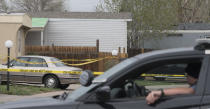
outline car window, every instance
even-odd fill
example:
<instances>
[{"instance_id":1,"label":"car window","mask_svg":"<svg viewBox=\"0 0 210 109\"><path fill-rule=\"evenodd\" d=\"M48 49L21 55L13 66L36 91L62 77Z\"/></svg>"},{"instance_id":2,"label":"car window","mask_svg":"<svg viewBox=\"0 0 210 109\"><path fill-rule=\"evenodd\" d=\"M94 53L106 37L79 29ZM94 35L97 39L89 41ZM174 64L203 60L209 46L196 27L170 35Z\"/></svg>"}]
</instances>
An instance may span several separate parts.
<instances>
[{"instance_id":1,"label":"car window","mask_svg":"<svg viewBox=\"0 0 210 109\"><path fill-rule=\"evenodd\" d=\"M168 65L164 65L153 69L146 73L147 74L159 74L164 76L164 73L166 77L168 73L168 76L179 75L177 74L181 75L185 75L185 69L187 65L188 64L166 64Z\"/></svg>"},{"instance_id":2,"label":"car window","mask_svg":"<svg viewBox=\"0 0 210 109\"><path fill-rule=\"evenodd\" d=\"M110 85L111 89L111 98L114 99L130 98L139 97L146 97L146 96L149 92L153 90L164 89L179 87L190 87L186 79L186 71L187 65L188 67L190 63L198 63L200 66L202 62L202 58L195 58L197 59L193 59L181 60L183 59L165 61L150 63L146 65L140 67L130 72L129 73L118 80L117 80Z\"/></svg>"},{"instance_id":3,"label":"car window","mask_svg":"<svg viewBox=\"0 0 210 109\"><path fill-rule=\"evenodd\" d=\"M50 58L50 59L55 66L57 67L61 67L66 66L65 64L58 59L56 58Z\"/></svg>"},{"instance_id":4,"label":"car window","mask_svg":"<svg viewBox=\"0 0 210 109\"><path fill-rule=\"evenodd\" d=\"M93 80L93 84L94 82L98 83L96 82L100 82L103 81L101 82L105 81L112 76L116 75L118 72L122 70L126 67L132 64L132 63L136 63L134 62L138 60L134 58L130 58L128 59L127 59L120 63L116 65L104 72L104 74L97 77Z\"/></svg>"},{"instance_id":5,"label":"car window","mask_svg":"<svg viewBox=\"0 0 210 109\"><path fill-rule=\"evenodd\" d=\"M37 58L31 57L28 64L28 67L47 67L47 64L45 60L41 58Z\"/></svg>"},{"instance_id":6,"label":"car window","mask_svg":"<svg viewBox=\"0 0 210 109\"><path fill-rule=\"evenodd\" d=\"M15 60L12 60L11 63L12 66L25 66L23 67L27 66L27 63L29 59L28 57L19 57Z\"/></svg>"}]
</instances>

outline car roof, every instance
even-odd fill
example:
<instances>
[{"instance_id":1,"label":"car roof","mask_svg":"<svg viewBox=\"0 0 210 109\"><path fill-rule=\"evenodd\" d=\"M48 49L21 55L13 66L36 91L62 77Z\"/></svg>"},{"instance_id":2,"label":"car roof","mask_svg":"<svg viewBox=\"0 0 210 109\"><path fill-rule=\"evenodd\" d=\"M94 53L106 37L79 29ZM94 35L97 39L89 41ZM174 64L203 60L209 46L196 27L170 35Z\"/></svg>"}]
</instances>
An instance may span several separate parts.
<instances>
[{"instance_id":1,"label":"car roof","mask_svg":"<svg viewBox=\"0 0 210 109\"><path fill-rule=\"evenodd\" d=\"M189 48L176 48L170 49L158 50L154 51L141 54L135 56L134 58L139 58L139 59L150 57L157 57L161 56L162 57L167 56L165 57L169 56L173 56L184 55L201 55L203 54L204 56L204 51L202 50L196 50L192 47L187 47Z\"/></svg>"}]
</instances>

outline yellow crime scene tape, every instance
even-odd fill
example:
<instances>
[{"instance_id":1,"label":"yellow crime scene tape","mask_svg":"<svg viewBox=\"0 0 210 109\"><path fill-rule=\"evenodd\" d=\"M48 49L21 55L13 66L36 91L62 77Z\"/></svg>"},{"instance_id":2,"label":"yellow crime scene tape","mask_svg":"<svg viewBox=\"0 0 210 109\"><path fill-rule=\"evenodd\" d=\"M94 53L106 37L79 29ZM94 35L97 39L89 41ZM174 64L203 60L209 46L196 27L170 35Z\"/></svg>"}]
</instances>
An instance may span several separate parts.
<instances>
[{"instance_id":1,"label":"yellow crime scene tape","mask_svg":"<svg viewBox=\"0 0 210 109\"><path fill-rule=\"evenodd\" d=\"M62 71L58 70L60 71L54 70L41 70L25 69L16 69L12 68L6 69L8 68L0 68L0 71L18 72L32 72L47 73L59 73L74 74L81 74L81 72L77 71ZM104 59L111 58L109 59L114 58L118 58L116 57L105 57L105 58L89 59L81 59L83 60L75 59L64 59L60 61L62 62L67 65L76 66L80 66L90 64L95 62L100 61ZM56 63L61 62L59 61L49 62L45 62L39 63L41 62L37 63L39 62L30 62L19 59L13 58L11 58L12 61L12 59L22 63L31 64L41 64L52 63ZM69 64L64 62L67 61L79 61L84 63L74 64ZM97 76L98 75L100 75L104 73L102 72L93 72L93 74ZM1 58L1 60L6 61L7 59L7 57L4 59Z\"/></svg>"},{"instance_id":2,"label":"yellow crime scene tape","mask_svg":"<svg viewBox=\"0 0 210 109\"><path fill-rule=\"evenodd\" d=\"M115 57L106 57L104 58L90 59L85 59L81 60L75 59L67 59L61 60L61 63L62 62L67 65L74 66L80 66L89 64L97 62L102 60L110 58L109 59L117 58ZM44 62L40 63L36 62L30 62L18 59L13 59L15 60L22 63L31 64L41 64L52 63L56 63L60 62L60 61L49 62ZM67 61L83 61L83 63L73 64L64 63Z\"/></svg>"},{"instance_id":3,"label":"yellow crime scene tape","mask_svg":"<svg viewBox=\"0 0 210 109\"><path fill-rule=\"evenodd\" d=\"M157 76L162 77L185 77L185 75L177 75L163 74L146 74L144 73L140 75L143 77L159 77Z\"/></svg>"},{"instance_id":4,"label":"yellow crime scene tape","mask_svg":"<svg viewBox=\"0 0 210 109\"><path fill-rule=\"evenodd\" d=\"M65 59L61 60L64 64L72 66L80 66L89 64L97 62L102 60L105 59L110 58L108 59L119 58L117 57L113 57L109 56L111 57L100 58L94 59L81 59L83 60L75 59ZM75 74L81 74L81 72L77 71L65 71L49 70L40 70L24 69L18 69L8 68L10 69L4 68L0 68L0 71L18 72L32 72L49 73L58 73ZM144 73L139 76L146 77L159 77L157 76L162 77L160 76L165 77L185 77L185 75L178 75L162 74L146 74ZM11 58L19 62L29 64L40 64L53 63L57 63L61 61L47 62L40 63L36 62L30 62L14 58ZM84 63L72 64L64 63L67 61L75 61L82 62ZM93 72L93 74L97 76L102 74L105 72ZM1 60L5 60L8 58L6 57L7 58L3 59Z\"/></svg>"},{"instance_id":5,"label":"yellow crime scene tape","mask_svg":"<svg viewBox=\"0 0 210 109\"><path fill-rule=\"evenodd\" d=\"M0 71L4 71L15 72L33 72L46 73L58 73L71 74L81 74L81 72L79 71L66 71L52 70L40 70L26 69L20 69L8 68L10 69L5 68L1 68Z\"/></svg>"},{"instance_id":6,"label":"yellow crime scene tape","mask_svg":"<svg viewBox=\"0 0 210 109\"><path fill-rule=\"evenodd\" d=\"M4 68L0 68L0 71L4 71L7 72L5 71L14 72L32 72L47 73L53 73L57 74L55 73L71 74L81 74L81 72L79 71L65 71L51 70L40 70L26 69L20 69L8 68L10 69ZM185 75L175 75L161 74L146 74L144 73L139 76L146 77L154 77L158 76L169 77L185 77ZM96 76L101 75L105 72L94 72L92 73Z\"/></svg>"},{"instance_id":7,"label":"yellow crime scene tape","mask_svg":"<svg viewBox=\"0 0 210 109\"><path fill-rule=\"evenodd\" d=\"M65 71L51 70L40 70L26 69L20 69L8 68L10 69L6 68L0 68L0 72L4 71L7 72L7 71L10 72L32 72L47 73L53 73L57 74L55 73L69 74L81 74L81 72L79 71ZM102 74L105 72L93 72L93 74L97 76Z\"/></svg>"},{"instance_id":8,"label":"yellow crime scene tape","mask_svg":"<svg viewBox=\"0 0 210 109\"><path fill-rule=\"evenodd\" d=\"M160 76L165 77L185 77L185 75L177 75L163 74L146 74L144 73L139 76L146 77L157 77L159 76L162 77ZM94 72L94 75L100 75L104 73L105 72Z\"/></svg>"}]
</instances>

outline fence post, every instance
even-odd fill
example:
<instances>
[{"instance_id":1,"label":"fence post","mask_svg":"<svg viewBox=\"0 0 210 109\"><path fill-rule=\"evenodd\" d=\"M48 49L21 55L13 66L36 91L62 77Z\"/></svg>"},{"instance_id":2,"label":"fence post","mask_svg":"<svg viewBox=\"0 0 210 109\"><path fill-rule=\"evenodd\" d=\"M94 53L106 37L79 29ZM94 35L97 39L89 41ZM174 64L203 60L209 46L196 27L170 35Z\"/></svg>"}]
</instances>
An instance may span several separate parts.
<instances>
[{"instance_id":1,"label":"fence post","mask_svg":"<svg viewBox=\"0 0 210 109\"><path fill-rule=\"evenodd\" d=\"M141 53L144 53L144 48L141 48Z\"/></svg>"},{"instance_id":2,"label":"fence post","mask_svg":"<svg viewBox=\"0 0 210 109\"><path fill-rule=\"evenodd\" d=\"M118 50L118 55L120 61L121 55L121 47L119 47Z\"/></svg>"},{"instance_id":3,"label":"fence post","mask_svg":"<svg viewBox=\"0 0 210 109\"><path fill-rule=\"evenodd\" d=\"M125 47L123 47L122 59L123 58L127 58L125 50Z\"/></svg>"},{"instance_id":4,"label":"fence post","mask_svg":"<svg viewBox=\"0 0 210 109\"><path fill-rule=\"evenodd\" d=\"M104 59L103 59L99 61L98 62L98 71L102 71L103 73L104 69ZM100 54L99 49L99 39L97 39L96 42L96 46L98 57L98 59L105 57L104 56Z\"/></svg>"},{"instance_id":5,"label":"fence post","mask_svg":"<svg viewBox=\"0 0 210 109\"><path fill-rule=\"evenodd\" d=\"M96 48L98 54L99 52L99 39L97 39L96 42Z\"/></svg>"},{"instance_id":6,"label":"fence post","mask_svg":"<svg viewBox=\"0 0 210 109\"><path fill-rule=\"evenodd\" d=\"M54 43L52 43L51 48L50 52L51 50L51 54L53 57L55 52L54 49Z\"/></svg>"}]
</instances>

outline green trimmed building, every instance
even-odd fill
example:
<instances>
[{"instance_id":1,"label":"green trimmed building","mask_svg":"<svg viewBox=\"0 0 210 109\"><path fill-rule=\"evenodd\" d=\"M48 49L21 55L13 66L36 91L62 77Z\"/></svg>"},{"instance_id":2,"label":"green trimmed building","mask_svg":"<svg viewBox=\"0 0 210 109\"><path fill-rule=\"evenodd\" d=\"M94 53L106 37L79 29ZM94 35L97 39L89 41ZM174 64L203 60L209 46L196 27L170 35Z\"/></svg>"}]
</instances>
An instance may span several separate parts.
<instances>
[{"instance_id":1,"label":"green trimmed building","mask_svg":"<svg viewBox=\"0 0 210 109\"><path fill-rule=\"evenodd\" d=\"M29 14L32 18L32 28L28 34L26 40L26 45L34 45L49 46L53 44L56 46L96 46L96 40L99 39L100 43L99 51L104 52L111 52L114 50L118 50L119 47L126 48L126 52L127 50L127 22L132 20L131 18L131 14L129 13L124 13L90 12L69 12L71 13L65 12L40 12L38 13L33 13Z\"/></svg>"}]
</instances>

